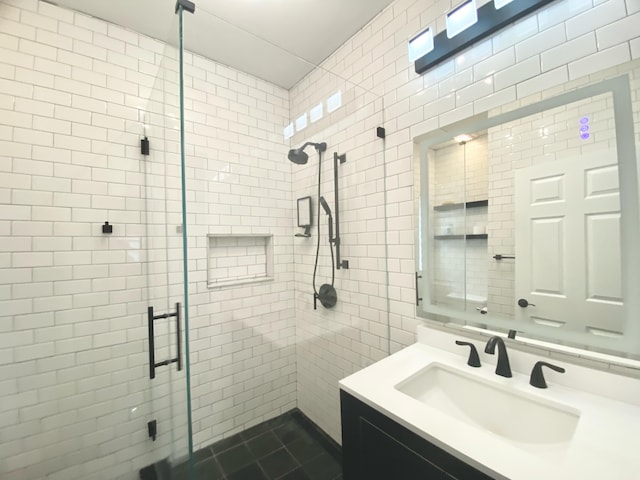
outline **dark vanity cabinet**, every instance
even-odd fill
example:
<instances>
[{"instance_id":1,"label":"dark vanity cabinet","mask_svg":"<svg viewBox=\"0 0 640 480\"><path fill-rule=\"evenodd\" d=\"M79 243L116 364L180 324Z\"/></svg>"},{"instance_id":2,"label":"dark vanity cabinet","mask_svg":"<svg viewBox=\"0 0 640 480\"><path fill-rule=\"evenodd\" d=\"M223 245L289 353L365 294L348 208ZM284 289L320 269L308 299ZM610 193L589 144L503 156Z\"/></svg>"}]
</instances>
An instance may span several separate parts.
<instances>
[{"instance_id":1,"label":"dark vanity cabinet","mask_svg":"<svg viewBox=\"0 0 640 480\"><path fill-rule=\"evenodd\" d=\"M343 464L343 480L491 480L493 478L481 472L434 445L342 390L341 391L342 444Z\"/></svg>"}]
</instances>

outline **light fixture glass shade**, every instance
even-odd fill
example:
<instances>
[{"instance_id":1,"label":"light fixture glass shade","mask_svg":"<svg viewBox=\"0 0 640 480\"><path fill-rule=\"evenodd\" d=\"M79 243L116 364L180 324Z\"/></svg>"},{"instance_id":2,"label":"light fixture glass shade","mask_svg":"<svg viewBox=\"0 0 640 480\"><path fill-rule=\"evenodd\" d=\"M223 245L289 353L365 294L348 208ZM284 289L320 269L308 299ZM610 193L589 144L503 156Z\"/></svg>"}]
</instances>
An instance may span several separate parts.
<instances>
[{"instance_id":1,"label":"light fixture glass shade","mask_svg":"<svg viewBox=\"0 0 640 480\"><path fill-rule=\"evenodd\" d=\"M430 27L408 41L408 54L410 62L414 62L434 49L433 33Z\"/></svg>"},{"instance_id":2,"label":"light fixture glass shade","mask_svg":"<svg viewBox=\"0 0 640 480\"><path fill-rule=\"evenodd\" d=\"M499 9L508 4L512 2L514 0L494 0L494 7L497 9Z\"/></svg>"},{"instance_id":3,"label":"light fixture glass shade","mask_svg":"<svg viewBox=\"0 0 640 480\"><path fill-rule=\"evenodd\" d=\"M478 18L476 4L475 0L468 0L452 11L447 14L446 19L446 27L447 37L452 38L477 22Z\"/></svg>"}]
</instances>

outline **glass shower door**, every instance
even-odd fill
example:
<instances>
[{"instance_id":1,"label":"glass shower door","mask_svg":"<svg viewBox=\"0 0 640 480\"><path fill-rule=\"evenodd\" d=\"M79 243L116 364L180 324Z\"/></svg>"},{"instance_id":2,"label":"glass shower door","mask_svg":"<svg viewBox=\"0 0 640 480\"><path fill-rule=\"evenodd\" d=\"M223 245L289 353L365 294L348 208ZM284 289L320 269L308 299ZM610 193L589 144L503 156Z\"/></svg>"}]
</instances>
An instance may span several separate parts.
<instances>
[{"instance_id":1,"label":"glass shower door","mask_svg":"<svg viewBox=\"0 0 640 480\"><path fill-rule=\"evenodd\" d=\"M140 125L142 129L142 149L149 149L142 162L143 182L141 197L144 202L143 224L144 228L143 244L141 250L144 282L145 318L147 329L147 353L145 374L149 385L147 419L148 432L154 443L152 461L158 469L167 471L171 468L182 478L187 478L190 443L189 392L187 387L188 361L186 310L186 294L184 288L183 213L184 205L182 201L181 96L180 58L179 49L175 47L180 17L176 14L163 49L155 54L157 70L145 109L140 112Z\"/></svg>"}]
</instances>

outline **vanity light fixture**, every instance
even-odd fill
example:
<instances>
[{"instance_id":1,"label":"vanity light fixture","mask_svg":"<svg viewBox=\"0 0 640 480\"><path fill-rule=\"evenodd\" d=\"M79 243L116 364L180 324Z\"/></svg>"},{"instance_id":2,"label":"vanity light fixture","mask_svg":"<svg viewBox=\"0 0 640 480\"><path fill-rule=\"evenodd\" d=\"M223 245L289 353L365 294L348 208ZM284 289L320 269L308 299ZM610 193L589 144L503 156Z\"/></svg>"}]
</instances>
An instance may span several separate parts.
<instances>
[{"instance_id":1,"label":"vanity light fixture","mask_svg":"<svg viewBox=\"0 0 640 480\"><path fill-rule=\"evenodd\" d=\"M475 0L468 0L450 12L446 16L446 28L447 38L450 39L462 32L473 25L478 22L478 13Z\"/></svg>"},{"instance_id":2,"label":"vanity light fixture","mask_svg":"<svg viewBox=\"0 0 640 480\"><path fill-rule=\"evenodd\" d=\"M499 9L510 3L515 0L494 0L494 5L495 9Z\"/></svg>"},{"instance_id":3,"label":"vanity light fixture","mask_svg":"<svg viewBox=\"0 0 640 480\"><path fill-rule=\"evenodd\" d=\"M490 1L476 9L476 0L468 0L446 15L447 29L434 36L434 49L415 60L414 64L416 73L422 74L434 66L458 54L462 51L490 35L548 4L555 0L515 0L507 2L507 0L498 0Z\"/></svg>"},{"instance_id":4,"label":"vanity light fixture","mask_svg":"<svg viewBox=\"0 0 640 480\"><path fill-rule=\"evenodd\" d=\"M429 27L408 41L408 51L409 61L412 62L432 51L434 47L433 32L431 28Z\"/></svg>"}]
</instances>

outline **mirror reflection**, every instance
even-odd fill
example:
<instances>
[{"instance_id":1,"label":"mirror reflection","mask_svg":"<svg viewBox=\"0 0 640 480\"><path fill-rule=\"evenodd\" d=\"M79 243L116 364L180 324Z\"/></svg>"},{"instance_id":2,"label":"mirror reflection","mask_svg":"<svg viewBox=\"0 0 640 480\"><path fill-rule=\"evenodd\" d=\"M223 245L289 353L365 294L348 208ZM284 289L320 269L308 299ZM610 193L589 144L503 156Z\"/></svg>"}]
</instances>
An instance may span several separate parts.
<instances>
[{"instance_id":1,"label":"mirror reflection","mask_svg":"<svg viewBox=\"0 0 640 480\"><path fill-rule=\"evenodd\" d=\"M635 102L635 123L639 117L637 103L640 71L637 62L605 78L561 89L523 105L515 105L427 135L420 142L419 254L417 267L421 277L419 314L436 319L484 328L514 329L530 337L625 355L638 354L638 320L632 317L636 302L630 292L637 291L639 271L634 242L638 237L637 161L636 157L633 98Z\"/></svg>"}]
</instances>

